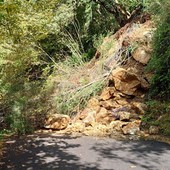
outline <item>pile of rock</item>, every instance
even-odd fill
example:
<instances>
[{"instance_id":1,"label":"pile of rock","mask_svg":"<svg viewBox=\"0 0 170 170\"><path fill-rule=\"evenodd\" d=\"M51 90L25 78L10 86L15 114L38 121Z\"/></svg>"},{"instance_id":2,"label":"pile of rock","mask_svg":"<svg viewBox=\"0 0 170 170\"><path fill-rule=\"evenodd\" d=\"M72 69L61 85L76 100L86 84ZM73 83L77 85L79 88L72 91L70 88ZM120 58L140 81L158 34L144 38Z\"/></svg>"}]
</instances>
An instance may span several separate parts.
<instances>
[{"instance_id":1,"label":"pile of rock","mask_svg":"<svg viewBox=\"0 0 170 170\"><path fill-rule=\"evenodd\" d=\"M110 85L104 88L100 96L93 98L89 100L86 108L79 113L71 120L69 116L63 115L52 115L47 118L45 122L45 128L48 128L58 130L66 129L72 132L78 132L87 134L92 133L92 130L98 133L102 133L106 135L106 133L111 133L113 130L123 134L135 135L140 132L140 128L141 118L148 107L143 103L145 91L149 88L149 85L145 79L132 72L132 69L126 70L122 68L118 68L113 71L109 79Z\"/></svg>"},{"instance_id":2,"label":"pile of rock","mask_svg":"<svg viewBox=\"0 0 170 170\"><path fill-rule=\"evenodd\" d=\"M80 112L72 119L63 115L51 118L47 118L46 123L46 128L50 128L58 130L65 129L71 132L78 132L91 135L94 135L95 132L98 137L102 133L107 135L112 133L114 130L120 134L128 135L135 135L140 133L141 118L147 109L147 107L144 103L145 94L149 88L149 84L148 81L153 73L144 75L144 68L147 64L150 59L151 50L150 46L154 29L151 22L149 21L144 24L133 24L130 28L126 29L116 42L117 47L121 46L125 50L133 48L130 54L131 56L130 61L128 61L124 64L112 71L112 72L108 79L108 86L104 88L100 96L93 97L89 100L86 108ZM110 58L106 64L111 66L108 71L111 71L115 63L110 62ZM109 53L107 56L109 57L116 56ZM114 43L113 48L114 50L110 50L116 52ZM126 40L129 43L125 43ZM102 46L105 46L104 42ZM111 40L113 37L110 37ZM95 66L97 67L97 63Z\"/></svg>"},{"instance_id":3,"label":"pile of rock","mask_svg":"<svg viewBox=\"0 0 170 170\"><path fill-rule=\"evenodd\" d=\"M144 91L148 89L149 85L145 79L140 77L140 78L134 73L129 71L122 68L118 68L113 71L109 81L113 83L108 87L104 88L100 96L90 99L88 103L86 108L75 117L72 123L78 123L84 126L84 128L89 126L93 127L99 124L111 127L124 134L136 134L140 131L140 127L141 117L144 113L147 107L143 102L144 98Z\"/></svg>"}]
</instances>

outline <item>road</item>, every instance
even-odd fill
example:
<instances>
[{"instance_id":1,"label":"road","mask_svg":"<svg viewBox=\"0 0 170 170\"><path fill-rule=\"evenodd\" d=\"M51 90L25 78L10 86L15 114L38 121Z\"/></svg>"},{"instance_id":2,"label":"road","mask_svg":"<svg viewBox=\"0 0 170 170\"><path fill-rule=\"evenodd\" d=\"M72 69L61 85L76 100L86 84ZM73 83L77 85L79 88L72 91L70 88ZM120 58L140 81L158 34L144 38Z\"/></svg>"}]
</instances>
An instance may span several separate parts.
<instances>
[{"instance_id":1,"label":"road","mask_svg":"<svg viewBox=\"0 0 170 170\"><path fill-rule=\"evenodd\" d=\"M2 159L0 166L2 170L69 170L147 170L170 170L170 145L164 143L152 141L117 141L113 139L104 138L86 137L67 136L63 136L55 134L43 134L41 135L32 135L18 139L11 139L7 141L5 145L5 152Z\"/></svg>"}]
</instances>

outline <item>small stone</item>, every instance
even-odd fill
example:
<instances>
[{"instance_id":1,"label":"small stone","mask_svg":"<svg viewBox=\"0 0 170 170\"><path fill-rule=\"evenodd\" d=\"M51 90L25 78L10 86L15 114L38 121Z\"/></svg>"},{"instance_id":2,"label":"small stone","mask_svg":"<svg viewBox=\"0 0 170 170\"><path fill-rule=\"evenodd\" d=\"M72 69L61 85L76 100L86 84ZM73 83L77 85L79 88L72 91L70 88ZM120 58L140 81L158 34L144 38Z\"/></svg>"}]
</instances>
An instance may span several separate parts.
<instances>
[{"instance_id":1,"label":"small stone","mask_svg":"<svg viewBox=\"0 0 170 170\"><path fill-rule=\"evenodd\" d=\"M155 134L153 135L159 134L159 127L155 126L150 126L149 130L149 134Z\"/></svg>"},{"instance_id":2,"label":"small stone","mask_svg":"<svg viewBox=\"0 0 170 170\"><path fill-rule=\"evenodd\" d=\"M140 122L142 121L133 121L135 122L130 122L125 126L122 128L123 134L128 135L136 135L140 130L139 125L140 127Z\"/></svg>"},{"instance_id":3,"label":"small stone","mask_svg":"<svg viewBox=\"0 0 170 170\"><path fill-rule=\"evenodd\" d=\"M121 121L125 121L126 119L126 121L130 119L130 117L131 113L127 112L119 112L120 118Z\"/></svg>"}]
</instances>

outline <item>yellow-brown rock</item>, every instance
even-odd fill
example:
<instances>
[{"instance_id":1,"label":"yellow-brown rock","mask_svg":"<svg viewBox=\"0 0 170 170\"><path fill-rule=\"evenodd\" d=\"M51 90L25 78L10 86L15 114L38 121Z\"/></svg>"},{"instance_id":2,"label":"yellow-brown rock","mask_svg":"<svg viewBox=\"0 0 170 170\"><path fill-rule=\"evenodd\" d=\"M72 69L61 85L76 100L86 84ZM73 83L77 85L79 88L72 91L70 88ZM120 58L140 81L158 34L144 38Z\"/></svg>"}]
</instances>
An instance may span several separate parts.
<instances>
[{"instance_id":1,"label":"yellow-brown rock","mask_svg":"<svg viewBox=\"0 0 170 170\"><path fill-rule=\"evenodd\" d=\"M114 94L116 90L114 87L107 87L105 88L104 88L101 95L100 94L100 99L103 100L107 100L113 97Z\"/></svg>"},{"instance_id":2,"label":"yellow-brown rock","mask_svg":"<svg viewBox=\"0 0 170 170\"><path fill-rule=\"evenodd\" d=\"M85 119L83 119L83 123L84 123L86 127L89 126L93 126L95 122L96 111L95 113L95 111L91 111L91 113L90 111Z\"/></svg>"},{"instance_id":3,"label":"yellow-brown rock","mask_svg":"<svg viewBox=\"0 0 170 170\"><path fill-rule=\"evenodd\" d=\"M128 123L129 122L125 122L118 120L114 121L112 121L109 126L113 129L115 129L117 131L122 131L122 127L127 125Z\"/></svg>"},{"instance_id":4,"label":"yellow-brown rock","mask_svg":"<svg viewBox=\"0 0 170 170\"><path fill-rule=\"evenodd\" d=\"M54 115L50 115L45 119L45 123L44 127L48 129L60 130L65 129L68 125L70 121L70 117L68 115L56 114L52 114Z\"/></svg>"},{"instance_id":5,"label":"yellow-brown rock","mask_svg":"<svg viewBox=\"0 0 170 170\"><path fill-rule=\"evenodd\" d=\"M133 135L137 134L140 130L140 125L141 121L139 120L137 120L133 122L130 122L125 126L122 127L123 134L128 135Z\"/></svg>"},{"instance_id":6,"label":"yellow-brown rock","mask_svg":"<svg viewBox=\"0 0 170 170\"><path fill-rule=\"evenodd\" d=\"M106 109L102 107L98 113L96 115L96 122L98 123L105 124L109 124L113 119L113 115L112 117L111 113L107 112L109 111L107 110Z\"/></svg>"},{"instance_id":7,"label":"yellow-brown rock","mask_svg":"<svg viewBox=\"0 0 170 170\"><path fill-rule=\"evenodd\" d=\"M122 68L118 68L116 69L112 72L112 76L115 84L115 88L122 93L129 95L134 95L137 89L138 88L139 88L141 83L139 79L136 74L129 72L126 70Z\"/></svg>"},{"instance_id":8,"label":"yellow-brown rock","mask_svg":"<svg viewBox=\"0 0 170 170\"><path fill-rule=\"evenodd\" d=\"M144 65L146 65L149 61L151 57L150 52L151 51L147 51L145 47L139 47L137 48L133 51L132 56L135 60L143 64Z\"/></svg>"},{"instance_id":9,"label":"yellow-brown rock","mask_svg":"<svg viewBox=\"0 0 170 170\"><path fill-rule=\"evenodd\" d=\"M115 100L111 99L110 100L102 101L100 101L100 106L101 106L109 110L109 109L114 108L120 107L120 106Z\"/></svg>"},{"instance_id":10,"label":"yellow-brown rock","mask_svg":"<svg viewBox=\"0 0 170 170\"><path fill-rule=\"evenodd\" d=\"M121 121L125 121L126 119L126 121L130 119L130 117L131 113L129 112L124 112L126 111L122 112L117 113L120 115L120 119Z\"/></svg>"},{"instance_id":11,"label":"yellow-brown rock","mask_svg":"<svg viewBox=\"0 0 170 170\"><path fill-rule=\"evenodd\" d=\"M139 111L139 114L144 114L145 113L147 109L147 105L143 103L139 102L132 102L133 107L137 110L138 113Z\"/></svg>"},{"instance_id":12,"label":"yellow-brown rock","mask_svg":"<svg viewBox=\"0 0 170 170\"><path fill-rule=\"evenodd\" d=\"M98 112L100 108L100 104L97 98L92 98L88 101L87 106L87 108L89 108L94 111Z\"/></svg>"}]
</instances>

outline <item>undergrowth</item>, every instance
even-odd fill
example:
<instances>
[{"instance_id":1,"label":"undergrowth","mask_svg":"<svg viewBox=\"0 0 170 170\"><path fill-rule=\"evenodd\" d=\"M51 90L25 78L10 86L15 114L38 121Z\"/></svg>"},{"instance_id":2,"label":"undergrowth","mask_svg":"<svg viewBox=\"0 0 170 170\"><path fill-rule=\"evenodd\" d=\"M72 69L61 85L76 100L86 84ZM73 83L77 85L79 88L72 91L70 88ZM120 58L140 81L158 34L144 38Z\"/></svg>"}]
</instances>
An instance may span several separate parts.
<instances>
[{"instance_id":1,"label":"undergrowth","mask_svg":"<svg viewBox=\"0 0 170 170\"><path fill-rule=\"evenodd\" d=\"M55 98L55 100L57 108L56 110L60 113L62 114L66 114L70 115L74 112L76 112L80 110L84 107L86 106L88 100L93 96L97 95L103 88L105 84L106 83L102 80L94 82L93 83L78 87L79 88L68 90L69 91L61 90L61 91Z\"/></svg>"},{"instance_id":2,"label":"undergrowth","mask_svg":"<svg viewBox=\"0 0 170 170\"><path fill-rule=\"evenodd\" d=\"M143 118L142 119L143 122L145 122L150 125L157 126L160 128L160 134L161 134L165 135L170 136L170 106L170 102L161 102L156 100L152 100L147 102L148 109Z\"/></svg>"}]
</instances>

